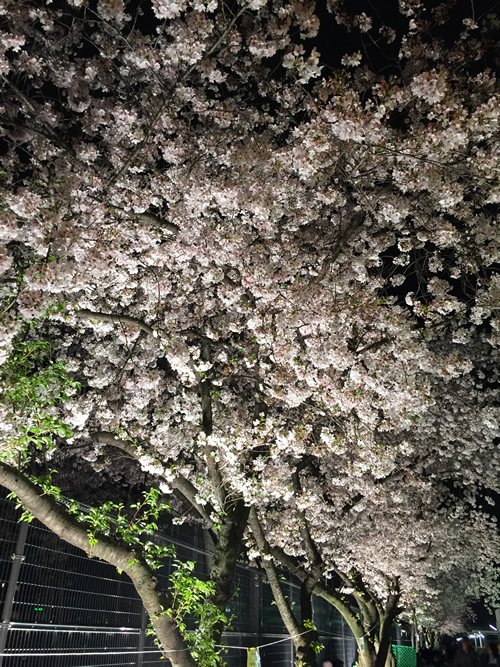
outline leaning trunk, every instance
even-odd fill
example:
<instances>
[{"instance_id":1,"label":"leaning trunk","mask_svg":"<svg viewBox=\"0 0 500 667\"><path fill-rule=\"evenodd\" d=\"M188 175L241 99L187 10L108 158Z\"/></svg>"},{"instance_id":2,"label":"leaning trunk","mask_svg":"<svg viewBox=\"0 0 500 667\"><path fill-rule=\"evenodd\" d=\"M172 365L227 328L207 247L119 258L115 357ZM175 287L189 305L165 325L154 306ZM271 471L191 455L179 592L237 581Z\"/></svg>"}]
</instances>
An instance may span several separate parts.
<instances>
[{"instance_id":1,"label":"leaning trunk","mask_svg":"<svg viewBox=\"0 0 500 667\"><path fill-rule=\"evenodd\" d=\"M40 495L40 489L15 469L0 461L0 484L15 494L29 512L50 530L63 540L87 553L111 564L126 573L130 578L148 613L165 658L169 659L172 667L197 667L197 663L192 656L179 630L167 613L168 603L167 599L157 587L157 580L148 565L137 560L137 554L110 537L99 534L97 543L90 547L86 528L70 515L49 496Z\"/></svg>"},{"instance_id":2,"label":"leaning trunk","mask_svg":"<svg viewBox=\"0 0 500 667\"><path fill-rule=\"evenodd\" d=\"M312 594L320 576L320 571L312 571L306 579L302 583L300 593L301 615L302 622L300 626L302 633L296 640L296 650L295 667L315 667L316 663L316 652L313 645L317 644L319 639L318 634L312 623L313 612L312 607Z\"/></svg>"},{"instance_id":3,"label":"leaning trunk","mask_svg":"<svg viewBox=\"0 0 500 667\"><path fill-rule=\"evenodd\" d=\"M312 627L307 628L302 624L297 621L288 600L283 592L275 566L272 562L264 559L262 563L265 571L273 594L274 600L277 606L284 624L293 642L295 649L295 656L294 667L316 667L316 654L312 645L313 641L317 640L317 633Z\"/></svg>"},{"instance_id":4,"label":"leaning trunk","mask_svg":"<svg viewBox=\"0 0 500 667\"><path fill-rule=\"evenodd\" d=\"M302 623L299 623L292 609L290 602L283 592L277 570L273 560L269 558L269 546L266 540L260 524L256 510L252 508L249 514L249 524L262 557L262 566L266 573L268 581L283 622L294 644L296 656L295 661L295 667L316 667L316 655L312 643L318 637L312 625L312 607L311 596L317 581L317 576L313 577L309 574L304 577L301 593L301 603ZM304 624L307 619L311 624L306 628Z\"/></svg>"}]
</instances>

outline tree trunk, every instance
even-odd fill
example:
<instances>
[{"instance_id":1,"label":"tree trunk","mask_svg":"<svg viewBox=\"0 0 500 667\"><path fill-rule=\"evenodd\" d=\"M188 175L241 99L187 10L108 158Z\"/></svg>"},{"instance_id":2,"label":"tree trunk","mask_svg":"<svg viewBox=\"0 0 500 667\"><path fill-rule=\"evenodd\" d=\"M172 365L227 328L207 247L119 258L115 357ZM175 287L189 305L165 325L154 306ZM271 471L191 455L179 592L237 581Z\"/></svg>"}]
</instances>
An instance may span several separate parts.
<instances>
[{"instance_id":1,"label":"tree trunk","mask_svg":"<svg viewBox=\"0 0 500 667\"><path fill-rule=\"evenodd\" d=\"M313 649L310 642L304 641L300 641L300 637L296 647L296 655L294 665L294 667L316 667L317 663L317 658L316 653ZM309 635L305 635L306 637Z\"/></svg>"},{"instance_id":2,"label":"tree trunk","mask_svg":"<svg viewBox=\"0 0 500 667\"><path fill-rule=\"evenodd\" d=\"M432 649L435 641L436 633L430 629L424 628L422 630L424 642L424 647L427 649Z\"/></svg>"},{"instance_id":3,"label":"tree trunk","mask_svg":"<svg viewBox=\"0 0 500 667\"><path fill-rule=\"evenodd\" d=\"M418 631L416 613L415 609L413 609L412 614L411 633L411 637L412 647L416 650L414 651L418 651L418 647L417 642Z\"/></svg>"},{"instance_id":4,"label":"tree trunk","mask_svg":"<svg viewBox=\"0 0 500 667\"><path fill-rule=\"evenodd\" d=\"M365 646L364 650L360 650L358 644L358 658L357 663L358 667L374 667L375 663L376 655L373 649Z\"/></svg>"},{"instance_id":5,"label":"tree trunk","mask_svg":"<svg viewBox=\"0 0 500 667\"><path fill-rule=\"evenodd\" d=\"M316 667L316 654L311 644L313 641L317 640L317 634L315 630L306 628L302 623L298 623L292 610L290 603L283 593L275 565L270 560L263 560L263 565L275 600L286 628L291 637L294 644L296 654L295 656L294 667Z\"/></svg>"},{"instance_id":6,"label":"tree trunk","mask_svg":"<svg viewBox=\"0 0 500 667\"><path fill-rule=\"evenodd\" d=\"M386 667L396 667L396 659L392 649L391 645L388 650L385 666Z\"/></svg>"},{"instance_id":7,"label":"tree trunk","mask_svg":"<svg viewBox=\"0 0 500 667\"><path fill-rule=\"evenodd\" d=\"M226 605L232 594L232 587L236 565L241 552L243 536L248 520L249 508L245 506L244 501L240 499L236 502L223 521L217 535L217 541L214 551L212 563L210 570L210 579L215 587L215 592L211 601L224 613ZM212 635L216 644L220 643L220 639L224 628L222 622L213 629Z\"/></svg>"},{"instance_id":8,"label":"tree trunk","mask_svg":"<svg viewBox=\"0 0 500 667\"><path fill-rule=\"evenodd\" d=\"M107 562L124 571L130 578L148 613L165 657L169 659L173 667L196 667L197 663L192 656L179 630L165 612L168 606L168 602L165 596L157 587L156 579L151 569L144 563L138 562L136 553L124 547L115 539L99 534L98 543L90 547L86 528L70 515L49 496L40 495L40 490L20 473L9 465L0 461L0 485L4 486L16 495L28 511L49 529L65 541L93 556Z\"/></svg>"},{"instance_id":9,"label":"tree trunk","mask_svg":"<svg viewBox=\"0 0 500 667\"><path fill-rule=\"evenodd\" d=\"M301 617L301 628L303 632L309 624L312 626L313 617L312 598L313 591L321 576L321 569L315 567L310 573L308 577L302 582L300 593ZM312 627L310 632L297 639L301 640L300 648L297 648L296 663L297 667L316 665L316 652L311 644L319 642L319 637L316 629Z\"/></svg>"},{"instance_id":10,"label":"tree trunk","mask_svg":"<svg viewBox=\"0 0 500 667\"><path fill-rule=\"evenodd\" d=\"M394 619L392 612L386 612L383 618L379 636L379 643L375 663L375 667L385 667L391 646L391 639L392 623Z\"/></svg>"},{"instance_id":11,"label":"tree trunk","mask_svg":"<svg viewBox=\"0 0 500 667\"><path fill-rule=\"evenodd\" d=\"M293 641L296 653L295 662L295 667L316 667L316 654L311 643L317 639L317 634L313 628L306 628L303 624L306 620L312 622L312 611L311 596L316 582L305 576L301 593L301 603L302 623L298 622L288 599L283 592L276 567L267 553L268 546L260 524L256 510L252 508L249 514L249 524L262 557L262 566L266 573L273 595L274 599L286 628Z\"/></svg>"}]
</instances>

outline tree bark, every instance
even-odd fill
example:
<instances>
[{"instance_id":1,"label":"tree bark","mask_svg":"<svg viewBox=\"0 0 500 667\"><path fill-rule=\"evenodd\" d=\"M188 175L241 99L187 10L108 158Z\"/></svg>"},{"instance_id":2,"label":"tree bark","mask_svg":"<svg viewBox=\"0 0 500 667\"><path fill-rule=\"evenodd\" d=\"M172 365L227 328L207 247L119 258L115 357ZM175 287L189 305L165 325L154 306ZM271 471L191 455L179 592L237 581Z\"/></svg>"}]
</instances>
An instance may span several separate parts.
<instances>
[{"instance_id":1,"label":"tree bark","mask_svg":"<svg viewBox=\"0 0 500 667\"><path fill-rule=\"evenodd\" d=\"M217 538L210 570L210 579L216 588L212 601L221 611L225 612L226 605L232 594L232 587L236 565L241 552L243 536L248 520L249 508L245 506L244 501L240 499L228 510L227 515L221 524L220 529L216 534ZM213 631L216 644L219 643L224 627L220 623Z\"/></svg>"},{"instance_id":2,"label":"tree bark","mask_svg":"<svg viewBox=\"0 0 500 667\"><path fill-rule=\"evenodd\" d=\"M313 629L307 630L303 624L298 622L293 612L289 601L284 594L282 589L277 570L273 562L264 558L262 561L262 565L265 571L277 606L284 624L294 644L296 654L294 664L295 667L316 667L316 654L312 648L311 643L317 636Z\"/></svg>"},{"instance_id":3,"label":"tree bark","mask_svg":"<svg viewBox=\"0 0 500 667\"><path fill-rule=\"evenodd\" d=\"M255 508L251 508L249 516L249 524L262 557L262 566L266 573L273 595L274 599L286 628L293 641L296 650L295 667L316 667L316 654L311 644L318 639L316 631L303 625L307 621L312 622L312 607L311 598L317 578L305 576L301 590L301 610L302 622L298 623L289 601L283 592L277 571L273 561L269 557L269 548L260 524Z\"/></svg>"},{"instance_id":4,"label":"tree bark","mask_svg":"<svg viewBox=\"0 0 500 667\"><path fill-rule=\"evenodd\" d=\"M385 667L391 645L391 637L392 625L394 618L393 614L390 612L386 612L383 619L379 635L379 643L375 663L375 667Z\"/></svg>"},{"instance_id":5,"label":"tree bark","mask_svg":"<svg viewBox=\"0 0 500 667\"><path fill-rule=\"evenodd\" d=\"M157 583L152 570L144 563L139 561L136 553L124 547L116 540L104 535L99 535L97 544L90 547L86 528L70 515L49 496L40 495L40 490L19 472L7 464L0 462L0 484L15 494L29 512L49 529L65 541L93 556L105 561L124 571L130 578L148 613L165 657L171 661L172 667L196 667L197 663L192 656L180 632L168 615L164 612L168 606L167 598L157 587Z\"/></svg>"}]
</instances>

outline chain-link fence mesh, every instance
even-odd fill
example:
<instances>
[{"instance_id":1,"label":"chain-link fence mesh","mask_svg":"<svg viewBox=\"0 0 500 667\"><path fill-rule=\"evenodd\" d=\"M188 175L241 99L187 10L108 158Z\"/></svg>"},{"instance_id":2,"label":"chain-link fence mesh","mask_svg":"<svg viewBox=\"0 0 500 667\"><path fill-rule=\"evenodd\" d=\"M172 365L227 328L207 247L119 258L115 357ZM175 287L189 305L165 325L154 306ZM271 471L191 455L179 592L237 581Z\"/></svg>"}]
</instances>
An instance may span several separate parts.
<instances>
[{"instance_id":1,"label":"chain-link fence mesh","mask_svg":"<svg viewBox=\"0 0 500 667\"><path fill-rule=\"evenodd\" d=\"M416 653L415 649L409 646L393 645L393 651L395 656L396 662L397 667L416 667L417 662L416 657Z\"/></svg>"}]
</instances>

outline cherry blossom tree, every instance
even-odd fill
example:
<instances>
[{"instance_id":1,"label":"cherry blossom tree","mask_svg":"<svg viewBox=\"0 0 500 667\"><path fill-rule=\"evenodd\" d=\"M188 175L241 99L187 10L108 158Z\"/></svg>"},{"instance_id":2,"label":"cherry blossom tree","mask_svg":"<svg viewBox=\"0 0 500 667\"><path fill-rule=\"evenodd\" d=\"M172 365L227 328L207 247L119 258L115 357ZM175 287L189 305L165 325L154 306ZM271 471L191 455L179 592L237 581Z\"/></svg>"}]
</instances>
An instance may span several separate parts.
<instances>
[{"instance_id":1,"label":"cherry blossom tree","mask_svg":"<svg viewBox=\"0 0 500 667\"><path fill-rule=\"evenodd\" d=\"M420 645L426 648L432 648L436 640L443 636L455 636L459 633L463 633L474 619L474 615L468 596L468 585L469 573L456 568L449 575L438 577L433 583L433 588L429 592L426 598L420 598L419 605L406 613L407 621L411 623L415 646Z\"/></svg>"},{"instance_id":2,"label":"cherry blossom tree","mask_svg":"<svg viewBox=\"0 0 500 667\"><path fill-rule=\"evenodd\" d=\"M285 502L282 495L260 511L251 509L250 523L257 551L262 556L263 565L290 634L297 636L304 631L281 590L276 564L292 572L301 582L301 614L310 607L312 593L321 596L344 616L357 641L362 665L389 664L392 624L404 610L404 618L415 621L412 611L418 609L418 629L437 636L463 624L468 600L487 595L493 606L498 598L498 584L494 580L500 546L496 522L484 512L472 510L469 503L451 498L445 488L432 482L436 468L431 464L428 474L416 472L411 465L398 465L396 474L373 480L370 489L368 471L364 471L361 491L348 495L352 480L346 480L344 470L338 463L322 473L323 465L312 454L288 477L295 492ZM351 611L353 600L361 614ZM349 449L352 462L355 446Z\"/></svg>"},{"instance_id":3,"label":"cherry blossom tree","mask_svg":"<svg viewBox=\"0 0 500 667\"><path fill-rule=\"evenodd\" d=\"M141 595L166 656L177 666L204 664L198 647L190 645L167 592L160 591L153 570L159 556L143 539L165 505L153 493L142 506L142 529L130 535L115 503L90 519L56 502L53 481L34 475L69 458L90 461L100 475L112 468L118 451L148 475L148 486L178 499L213 532L215 549L206 599L211 606L210 645L219 644L233 574L248 525L272 584L277 562L303 580L302 615L297 621L276 584L273 590L290 632L297 635L297 665L314 665L315 640L310 595L318 591L344 614L358 641L365 665L385 664L391 622L400 609L432 589L432 575L448 572L455 558L473 573L478 591L489 580L495 545L490 519L475 506L491 489L498 492L498 414L494 405L498 379L498 329L493 318L500 290L493 268L499 252L494 220L499 200L497 83L491 61L496 17L465 14L459 27L447 8L400 0L393 27L374 11L354 14L334 0L318 19L314 2L275 0L122 2L115 0L47 4L29 0L2 7L2 126L1 223L2 317L0 347L3 375L1 484L13 491L31 513L62 537L127 571ZM320 31L331 30L361 47L340 55L333 70L319 64ZM463 520L483 521L485 537L464 565L456 550L467 538ZM363 616L356 619L342 596L353 594Z\"/></svg>"}]
</instances>

